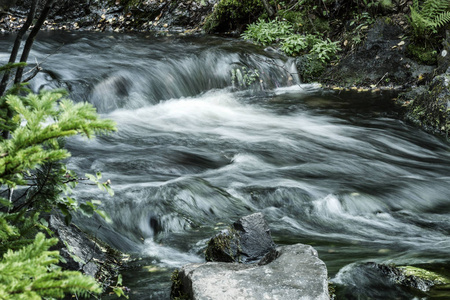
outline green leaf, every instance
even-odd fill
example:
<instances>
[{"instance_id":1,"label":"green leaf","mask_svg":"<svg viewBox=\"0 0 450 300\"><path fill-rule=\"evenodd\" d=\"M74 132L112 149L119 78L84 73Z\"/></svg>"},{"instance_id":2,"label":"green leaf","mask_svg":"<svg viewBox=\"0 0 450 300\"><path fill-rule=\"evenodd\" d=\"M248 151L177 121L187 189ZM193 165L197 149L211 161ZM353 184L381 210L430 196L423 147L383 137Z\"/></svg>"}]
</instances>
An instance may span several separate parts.
<instances>
[{"instance_id":1,"label":"green leaf","mask_svg":"<svg viewBox=\"0 0 450 300\"><path fill-rule=\"evenodd\" d=\"M113 223L112 219L111 218L105 211L96 209L95 212L101 217L108 223Z\"/></svg>"},{"instance_id":2,"label":"green leaf","mask_svg":"<svg viewBox=\"0 0 450 300\"><path fill-rule=\"evenodd\" d=\"M96 205L97 206L102 204L103 203L99 200L91 200L90 202L94 205Z\"/></svg>"},{"instance_id":3,"label":"green leaf","mask_svg":"<svg viewBox=\"0 0 450 300\"><path fill-rule=\"evenodd\" d=\"M114 293L119 297L124 296L127 300L129 297L127 295L126 296L122 288L118 287L114 287L113 290Z\"/></svg>"},{"instance_id":4,"label":"green leaf","mask_svg":"<svg viewBox=\"0 0 450 300\"><path fill-rule=\"evenodd\" d=\"M96 177L94 175L87 173L84 175L90 180L94 182L97 182L98 181Z\"/></svg>"},{"instance_id":5,"label":"green leaf","mask_svg":"<svg viewBox=\"0 0 450 300\"><path fill-rule=\"evenodd\" d=\"M109 194L110 196L114 196L114 190L108 185L110 184L105 184L104 186L106 190Z\"/></svg>"},{"instance_id":6,"label":"green leaf","mask_svg":"<svg viewBox=\"0 0 450 300\"><path fill-rule=\"evenodd\" d=\"M85 203L81 204L80 205L79 207L82 213L87 216L90 217L92 216L94 212L94 208L91 202L90 204L92 205L84 204ZM88 203L90 202L86 202Z\"/></svg>"},{"instance_id":7,"label":"green leaf","mask_svg":"<svg viewBox=\"0 0 450 300\"><path fill-rule=\"evenodd\" d=\"M47 221L43 218L42 219L41 217L40 222L43 226L48 227L49 225Z\"/></svg>"}]
</instances>

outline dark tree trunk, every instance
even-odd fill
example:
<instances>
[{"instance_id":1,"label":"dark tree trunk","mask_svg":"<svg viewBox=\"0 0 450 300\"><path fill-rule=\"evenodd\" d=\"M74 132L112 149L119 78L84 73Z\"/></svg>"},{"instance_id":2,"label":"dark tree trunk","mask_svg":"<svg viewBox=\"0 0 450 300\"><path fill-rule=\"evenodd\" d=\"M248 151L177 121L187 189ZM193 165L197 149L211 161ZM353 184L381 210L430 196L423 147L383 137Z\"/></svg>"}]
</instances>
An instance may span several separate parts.
<instances>
[{"instance_id":1,"label":"dark tree trunk","mask_svg":"<svg viewBox=\"0 0 450 300\"><path fill-rule=\"evenodd\" d=\"M36 36L43 24L46 19L55 0L47 0L41 14L36 22L36 23L29 35L26 41L23 52L21 57L20 62L26 62L28 58L32 46L35 38ZM23 67L19 67L17 70L15 79L14 84L18 84L21 82L23 73Z\"/></svg>"},{"instance_id":2,"label":"dark tree trunk","mask_svg":"<svg viewBox=\"0 0 450 300\"><path fill-rule=\"evenodd\" d=\"M270 5L268 0L261 0L266 11L268 13L269 17L273 17L275 15L275 11L274 10Z\"/></svg>"},{"instance_id":3,"label":"dark tree trunk","mask_svg":"<svg viewBox=\"0 0 450 300\"><path fill-rule=\"evenodd\" d=\"M12 51L10 56L9 63L14 63L16 60L18 53L22 40L23 37L31 25L35 15L38 0L33 0L32 4L25 23L24 24L17 34ZM6 90L7 85L10 77L11 71L12 70L7 70L4 74L2 80L0 84L0 97L3 95Z\"/></svg>"},{"instance_id":4,"label":"dark tree trunk","mask_svg":"<svg viewBox=\"0 0 450 300\"><path fill-rule=\"evenodd\" d=\"M55 1L56 0L46 0L45 4L38 19L35 24L33 28L27 38L20 60L20 62L26 62L28 58L32 46L35 38L47 17ZM25 23L19 31L16 38L10 57L9 63L15 63L21 43L23 37L31 25L34 19L37 7L39 0L33 0ZM0 98L5 92L7 87L11 72L11 70L6 70L4 75L0 84ZM24 67L18 67L16 73L14 84L20 84L22 81ZM12 118L12 111L7 107L6 116L7 121ZM1 135L6 140L9 136L9 131L4 129Z\"/></svg>"}]
</instances>

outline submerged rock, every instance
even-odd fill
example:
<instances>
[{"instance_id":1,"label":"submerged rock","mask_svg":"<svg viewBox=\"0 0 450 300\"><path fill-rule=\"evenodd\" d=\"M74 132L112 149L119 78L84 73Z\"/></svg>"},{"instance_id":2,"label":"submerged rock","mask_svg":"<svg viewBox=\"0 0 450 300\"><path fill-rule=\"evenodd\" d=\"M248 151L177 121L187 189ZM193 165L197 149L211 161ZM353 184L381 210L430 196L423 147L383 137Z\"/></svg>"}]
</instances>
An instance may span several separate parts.
<instances>
[{"instance_id":1,"label":"submerged rock","mask_svg":"<svg viewBox=\"0 0 450 300\"><path fill-rule=\"evenodd\" d=\"M309 245L298 244L279 247L275 250L280 254L277 258L266 265L213 262L201 264L190 264L183 267L173 276L172 297L186 297L193 300L259 300L263 299L280 300L294 299L299 300L321 300L329 299L327 270L324 262L318 258L316 250Z\"/></svg>"},{"instance_id":2,"label":"submerged rock","mask_svg":"<svg viewBox=\"0 0 450 300\"><path fill-rule=\"evenodd\" d=\"M450 285L450 279L444 277L438 274L421 268L409 266L394 266L390 265L378 264L373 263L371 265L381 271L383 275L387 276L391 280L397 284L407 287L416 289L420 291L425 292L429 291L432 287L437 286Z\"/></svg>"},{"instance_id":3,"label":"submerged rock","mask_svg":"<svg viewBox=\"0 0 450 300\"><path fill-rule=\"evenodd\" d=\"M267 254L275 251L275 244L272 239L270 234L270 230L266 222L262 213L257 213L243 217L236 221L231 228L217 235L210 240L206 249L205 256L207 261L233 262L252 263L259 261Z\"/></svg>"}]
</instances>

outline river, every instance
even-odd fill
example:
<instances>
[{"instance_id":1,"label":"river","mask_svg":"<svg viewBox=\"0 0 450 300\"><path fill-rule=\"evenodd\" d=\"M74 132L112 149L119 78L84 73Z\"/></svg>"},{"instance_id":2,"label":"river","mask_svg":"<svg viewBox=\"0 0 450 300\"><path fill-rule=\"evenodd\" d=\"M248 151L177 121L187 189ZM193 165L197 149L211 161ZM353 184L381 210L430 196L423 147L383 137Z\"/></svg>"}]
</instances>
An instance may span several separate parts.
<instances>
[{"instance_id":1,"label":"river","mask_svg":"<svg viewBox=\"0 0 450 300\"><path fill-rule=\"evenodd\" d=\"M264 213L276 244L306 243L314 246L325 263L339 299L450 299L450 293L417 294L374 275L364 262L420 266L448 272L450 247L450 146L444 139L426 133L396 118L390 93L331 92L310 84L300 84L293 63L272 49L263 49L235 39L212 37L195 37L84 33L40 33L30 55L29 63L42 62L43 71L31 81L30 87L36 91L43 88L67 88L73 101L89 101L97 107L102 116L117 121L119 132L89 141L79 138L70 139L67 144L73 156L68 162L70 168L80 174L102 172L103 178L111 180L115 195L111 197L88 185L79 187L77 199L99 199L114 221L110 225L97 218L76 217L75 223L120 250L139 258L132 269L123 271L123 283L131 289L130 299L169 299L171 271L184 264L203 261L203 251L209 238L240 217L255 212ZM6 62L13 36L0 36L0 61Z\"/></svg>"}]
</instances>

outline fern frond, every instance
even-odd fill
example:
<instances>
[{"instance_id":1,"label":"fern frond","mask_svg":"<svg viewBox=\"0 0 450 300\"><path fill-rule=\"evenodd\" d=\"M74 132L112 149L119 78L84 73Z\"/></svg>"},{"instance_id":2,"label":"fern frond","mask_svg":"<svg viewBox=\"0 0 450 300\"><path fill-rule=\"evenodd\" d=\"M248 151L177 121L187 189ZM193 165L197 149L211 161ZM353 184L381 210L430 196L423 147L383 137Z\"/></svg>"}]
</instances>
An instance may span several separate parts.
<instances>
[{"instance_id":1,"label":"fern frond","mask_svg":"<svg viewBox=\"0 0 450 300\"><path fill-rule=\"evenodd\" d=\"M449 7L449 1L445 0L428 0L424 2L421 10L421 14L426 18L433 19L436 14L444 13L444 12L448 11Z\"/></svg>"},{"instance_id":2,"label":"fern frond","mask_svg":"<svg viewBox=\"0 0 450 300\"><path fill-rule=\"evenodd\" d=\"M410 6L411 16L409 19L412 27L416 36L420 36L428 32L436 32L437 28L438 28L447 24L450 23L450 1L446 0L426 0L420 6L418 0L414 0L412 6Z\"/></svg>"},{"instance_id":3,"label":"fern frond","mask_svg":"<svg viewBox=\"0 0 450 300\"><path fill-rule=\"evenodd\" d=\"M435 17L434 22L436 28L439 27L446 25L448 23L450 23L450 11L446 11L448 12L444 12L439 15Z\"/></svg>"}]
</instances>

